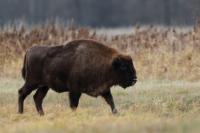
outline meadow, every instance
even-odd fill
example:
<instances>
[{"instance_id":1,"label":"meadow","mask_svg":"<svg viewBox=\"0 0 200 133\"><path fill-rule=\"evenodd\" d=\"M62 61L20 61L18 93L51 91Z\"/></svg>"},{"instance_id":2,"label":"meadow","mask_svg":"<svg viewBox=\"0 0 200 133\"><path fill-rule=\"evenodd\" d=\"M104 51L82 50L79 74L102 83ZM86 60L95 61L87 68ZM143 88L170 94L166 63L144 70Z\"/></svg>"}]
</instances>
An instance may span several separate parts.
<instances>
[{"instance_id":1,"label":"meadow","mask_svg":"<svg viewBox=\"0 0 200 133\"><path fill-rule=\"evenodd\" d=\"M197 24L193 27L186 28L182 27L172 27L150 26L141 27L139 26L130 27L127 31L109 32L105 29L93 29L82 27L77 27L73 25L65 25L54 23L48 23L43 25L29 26L22 24L17 26L13 25L9 25L5 26L0 29L0 118L0 132L5 133L23 133L27 132L32 133L52 133L56 132L61 133L67 132L76 133L80 132L89 133L101 133L105 132L118 133L124 132L129 133L135 132L150 133L196 133L200 132L200 84L199 80L200 74L200 24ZM138 81L135 86L130 87L125 90L118 86L114 86L112 90L115 102L119 112L116 116L112 114L109 107L101 97L93 98L85 95L81 96L80 105L75 113L69 107L68 95L65 93L60 94L50 91L44 101L45 116L41 117L37 114L32 97L34 93L29 96L25 102L25 113L22 115L17 114L17 92L24 82L21 76L21 70L24 54L29 47L36 45L62 45L71 40L81 38L94 39L102 42L109 46L117 49L132 56L137 71Z\"/></svg>"}]
</instances>

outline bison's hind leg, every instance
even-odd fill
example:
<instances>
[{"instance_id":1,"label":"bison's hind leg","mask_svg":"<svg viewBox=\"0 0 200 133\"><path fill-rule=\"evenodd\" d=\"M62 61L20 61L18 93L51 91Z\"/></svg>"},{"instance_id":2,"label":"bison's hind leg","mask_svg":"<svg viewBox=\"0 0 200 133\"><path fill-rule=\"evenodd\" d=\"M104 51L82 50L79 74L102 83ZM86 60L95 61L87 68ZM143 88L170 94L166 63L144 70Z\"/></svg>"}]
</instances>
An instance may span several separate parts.
<instances>
[{"instance_id":1,"label":"bison's hind leg","mask_svg":"<svg viewBox=\"0 0 200 133\"><path fill-rule=\"evenodd\" d=\"M49 88L45 86L46 87L42 87L38 88L38 89L33 97L34 99L35 105L37 110L40 115L44 115L44 113L42 105L43 100L47 93L49 89Z\"/></svg>"},{"instance_id":2,"label":"bison's hind leg","mask_svg":"<svg viewBox=\"0 0 200 133\"><path fill-rule=\"evenodd\" d=\"M81 97L81 93L79 93L69 92L69 96L70 106L74 111L78 106L80 97Z\"/></svg>"},{"instance_id":3,"label":"bison's hind leg","mask_svg":"<svg viewBox=\"0 0 200 133\"><path fill-rule=\"evenodd\" d=\"M18 100L18 113L22 114L24 109L24 101L27 96L35 89L36 89L37 86L32 84L30 84L26 82L20 90L19 88L18 95L19 95Z\"/></svg>"}]
</instances>

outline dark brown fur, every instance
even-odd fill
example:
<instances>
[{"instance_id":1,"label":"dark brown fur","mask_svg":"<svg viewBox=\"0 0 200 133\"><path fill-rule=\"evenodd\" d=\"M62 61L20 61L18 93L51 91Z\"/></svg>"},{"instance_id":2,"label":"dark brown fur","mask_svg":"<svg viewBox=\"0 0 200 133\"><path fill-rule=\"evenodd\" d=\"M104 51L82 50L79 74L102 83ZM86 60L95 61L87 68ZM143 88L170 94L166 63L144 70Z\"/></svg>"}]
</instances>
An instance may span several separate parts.
<instances>
[{"instance_id":1,"label":"dark brown fur","mask_svg":"<svg viewBox=\"0 0 200 133\"><path fill-rule=\"evenodd\" d=\"M126 55L121 54L114 49L108 47L104 45L99 42L92 40L75 40L70 42L65 45L51 47L41 46L37 46L33 47L27 51L24 60L24 65L22 69L22 75L25 80L25 84L19 91L19 113L23 113L23 103L26 96L30 94L34 89L37 89L34 99L36 106L37 111L38 111L40 115L44 114L42 107L42 102L47 93L50 88L55 91L60 93L68 91L69 93L70 106L74 109L78 106L79 99L82 93L85 93L91 96L97 97L97 96L101 95L111 107L113 114L117 112L114 103L110 89L113 85L119 85L125 88L135 83L137 78L134 66L133 66L131 57Z\"/></svg>"}]
</instances>

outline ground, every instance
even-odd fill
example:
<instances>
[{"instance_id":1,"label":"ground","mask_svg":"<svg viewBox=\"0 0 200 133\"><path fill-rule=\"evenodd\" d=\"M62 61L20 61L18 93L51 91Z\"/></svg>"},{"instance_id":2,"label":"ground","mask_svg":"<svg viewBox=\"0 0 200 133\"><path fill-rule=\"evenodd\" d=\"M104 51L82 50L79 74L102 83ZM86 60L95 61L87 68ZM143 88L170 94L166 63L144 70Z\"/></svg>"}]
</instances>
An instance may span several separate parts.
<instances>
[{"instance_id":1,"label":"ground","mask_svg":"<svg viewBox=\"0 0 200 133\"><path fill-rule=\"evenodd\" d=\"M45 99L44 104L45 116L39 116L36 111L32 97L34 93L31 94L27 99L25 103L25 112L23 115L17 114L17 91L23 85L23 80L10 78L6 79L1 77L0 82L0 133L23 133L27 132L32 133L67 133L65 132L76 133L80 132L89 133L106 133L104 132L119 133L123 132L130 133L134 132L151 133L167 132L174 133L198 133L200 129L200 83L196 82L173 81L157 80L139 81L136 85L125 90L117 86L112 88L112 92L119 112L116 116L112 114L108 105L100 97L95 98L85 95L81 97L80 105L75 112L70 110L67 93L60 94L50 91Z\"/></svg>"}]
</instances>

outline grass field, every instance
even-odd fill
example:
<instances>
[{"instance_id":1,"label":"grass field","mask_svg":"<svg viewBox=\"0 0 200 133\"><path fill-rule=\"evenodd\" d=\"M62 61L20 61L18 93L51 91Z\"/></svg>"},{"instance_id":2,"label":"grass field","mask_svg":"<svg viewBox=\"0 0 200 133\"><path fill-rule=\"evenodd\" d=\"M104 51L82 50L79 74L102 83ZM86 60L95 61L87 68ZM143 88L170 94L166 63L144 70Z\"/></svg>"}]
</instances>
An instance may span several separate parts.
<instances>
[{"instance_id":1,"label":"grass field","mask_svg":"<svg viewBox=\"0 0 200 133\"><path fill-rule=\"evenodd\" d=\"M126 29L93 29L71 25L66 26L55 23L49 23L42 25L33 26L21 25L18 26L10 25L0 28L0 133L66 133L66 132L73 133L103 133L107 132L114 133L131 133L135 132L148 133L200 133L200 51L200 22L193 27L171 27L151 26L139 27L141 26L130 27ZM138 81L136 85L125 90L117 86L112 88L112 91L119 114L115 115L112 114L109 107L101 97L94 98L84 95L81 98L79 107L76 112L71 111L68 105L68 94L64 93L60 94L50 91L45 99L44 104L45 116L41 117L37 114L33 100L33 93L25 100L25 113L22 115L17 114L17 104L18 90L22 85L21 71L24 54L28 48L37 45L46 45L50 46L57 45L62 45L74 39L93 39L104 43L104 44L115 48L119 51L130 55L133 59L137 73Z\"/></svg>"},{"instance_id":2,"label":"grass field","mask_svg":"<svg viewBox=\"0 0 200 133\"><path fill-rule=\"evenodd\" d=\"M67 93L60 94L50 91L44 101L45 116L41 117L37 114L35 108L32 97L33 93L27 99L25 103L25 114L21 115L17 114L17 89L23 84L23 80L13 79L12 78L6 79L5 78L0 80L0 133L23 133L27 132L32 133L63 133L67 132L74 133L82 132L87 133L102 133L106 132L117 133L123 132L130 133L134 132L151 133L158 133L162 132L167 133L198 133L200 130L200 82L163 81L155 80L138 82L134 87L130 87L125 90L117 86L112 88L116 105L120 113L116 115L112 114L108 105L99 96L97 99L84 95L81 98L80 105L76 112L71 111L68 105L68 98Z\"/></svg>"}]
</instances>

